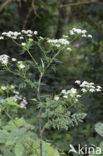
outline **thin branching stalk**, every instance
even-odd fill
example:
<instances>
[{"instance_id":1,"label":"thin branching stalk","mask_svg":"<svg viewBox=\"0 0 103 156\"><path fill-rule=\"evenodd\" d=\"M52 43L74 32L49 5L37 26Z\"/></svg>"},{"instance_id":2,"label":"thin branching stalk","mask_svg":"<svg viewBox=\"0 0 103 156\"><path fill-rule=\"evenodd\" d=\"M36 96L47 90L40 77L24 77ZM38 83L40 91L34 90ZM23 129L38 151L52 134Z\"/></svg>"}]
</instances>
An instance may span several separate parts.
<instances>
[{"instance_id":1,"label":"thin branching stalk","mask_svg":"<svg viewBox=\"0 0 103 156\"><path fill-rule=\"evenodd\" d=\"M4 111L5 113L9 119L13 122L16 127L17 127L16 123L15 122L8 112L5 110Z\"/></svg>"},{"instance_id":2,"label":"thin branching stalk","mask_svg":"<svg viewBox=\"0 0 103 156\"><path fill-rule=\"evenodd\" d=\"M40 156L42 156L42 108L40 106L39 115L39 124L40 138ZM39 102L40 100L40 85L42 80L43 74L44 73L40 73L39 82L38 80L39 85L38 83L37 96Z\"/></svg>"}]
</instances>

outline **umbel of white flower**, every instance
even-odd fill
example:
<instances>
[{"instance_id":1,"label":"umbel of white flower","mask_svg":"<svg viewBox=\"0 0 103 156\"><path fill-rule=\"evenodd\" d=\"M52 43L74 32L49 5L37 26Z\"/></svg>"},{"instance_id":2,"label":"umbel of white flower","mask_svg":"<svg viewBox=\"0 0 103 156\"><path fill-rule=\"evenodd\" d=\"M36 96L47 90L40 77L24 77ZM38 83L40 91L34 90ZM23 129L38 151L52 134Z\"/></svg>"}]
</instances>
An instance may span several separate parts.
<instances>
[{"instance_id":1,"label":"umbel of white flower","mask_svg":"<svg viewBox=\"0 0 103 156\"><path fill-rule=\"evenodd\" d=\"M100 92L102 88L102 87L97 85L97 86L93 83L95 82L89 82L85 81L81 82L80 80L76 80L75 83L79 85L81 87L81 91L84 92L89 92L87 91L92 92Z\"/></svg>"},{"instance_id":2,"label":"umbel of white flower","mask_svg":"<svg viewBox=\"0 0 103 156\"><path fill-rule=\"evenodd\" d=\"M0 60L1 64L5 64L4 65L8 64L9 56L5 54L1 55L0 56Z\"/></svg>"},{"instance_id":3,"label":"umbel of white flower","mask_svg":"<svg viewBox=\"0 0 103 156\"><path fill-rule=\"evenodd\" d=\"M92 38L92 35L91 34L87 34L87 31L85 30L74 28L73 28L69 31L70 35L78 34L82 36L83 37Z\"/></svg>"},{"instance_id":4,"label":"umbel of white flower","mask_svg":"<svg viewBox=\"0 0 103 156\"><path fill-rule=\"evenodd\" d=\"M62 98L66 99L67 101L71 96L72 100L74 98L76 102L78 102L78 98L81 98L84 94L85 93L89 92L93 93L94 92L98 92L102 91L102 87L94 84L93 82L89 82L85 81L81 82L80 80L76 80L75 83L80 86L80 88L78 91L76 88L72 88L69 90L67 90L63 89L60 94L60 95L57 96L57 95L53 98L55 99L53 100L58 101Z\"/></svg>"},{"instance_id":5,"label":"umbel of white flower","mask_svg":"<svg viewBox=\"0 0 103 156\"><path fill-rule=\"evenodd\" d=\"M1 36L0 35L0 40L2 40L6 38L11 38L15 40L18 39L23 40L26 36L28 38L32 38L33 36L38 34L38 32L37 31L27 30L21 30L20 32L14 31L15 32L11 31L7 32L3 32Z\"/></svg>"}]
</instances>

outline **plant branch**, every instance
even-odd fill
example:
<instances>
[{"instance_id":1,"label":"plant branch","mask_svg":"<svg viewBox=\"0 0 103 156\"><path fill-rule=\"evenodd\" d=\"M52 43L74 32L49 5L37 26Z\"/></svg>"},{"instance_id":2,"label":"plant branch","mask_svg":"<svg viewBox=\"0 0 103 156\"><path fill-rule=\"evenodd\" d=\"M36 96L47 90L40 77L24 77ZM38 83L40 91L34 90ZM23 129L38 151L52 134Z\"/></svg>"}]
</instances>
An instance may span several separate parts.
<instances>
[{"instance_id":1,"label":"plant branch","mask_svg":"<svg viewBox=\"0 0 103 156\"><path fill-rule=\"evenodd\" d=\"M28 20L33 9L31 4L31 7L30 7L26 16L26 18L23 25L22 29L25 29L28 22Z\"/></svg>"},{"instance_id":2,"label":"plant branch","mask_svg":"<svg viewBox=\"0 0 103 156\"><path fill-rule=\"evenodd\" d=\"M12 121L16 127L17 127L17 126L13 119L10 115L5 109L4 111L6 115L7 115L10 120L12 120Z\"/></svg>"},{"instance_id":3,"label":"plant branch","mask_svg":"<svg viewBox=\"0 0 103 156\"><path fill-rule=\"evenodd\" d=\"M0 9L0 13L6 6L7 5L11 2L13 1L11 0L7 0L1 5Z\"/></svg>"},{"instance_id":4,"label":"plant branch","mask_svg":"<svg viewBox=\"0 0 103 156\"><path fill-rule=\"evenodd\" d=\"M82 2L72 3L61 5L60 8L62 8L72 6L85 5L92 4L103 3L103 2L101 2L97 0L98 1L94 1Z\"/></svg>"},{"instance_id":5,"label":"plant branch","mask_svg":"<svg viewBox=\"0 0 103 156\"><path fill-rule=\"evenodd\" d=\"M65 49L65 47L64 47L58 51L52 58L50 62L47 66L46 69L50 68L49 67L57 56L58 56L63 49Z\"/></svg>"},{"instance_id":6,"label":"plant branch","mask_svg":"<svg viewBox=\"0 0 103 156\"><path fill-rule=\"evenodd\" d=\"M39 124L40 138L40 156L42 156L42 108L40 108L39 113ZM39 102L40 100L40 85L42 80L43 74L44 73L40 73L40 75L38 83L39 83L37 91L37 96Z\"/></svg>"},{"instance_id":7,"label":"plant branch","mask_svg":"<svg viewBox=\"0 0 103 156\"><path fill-rule=\"evenodd\" d=\"M36 61L28 49L27 51L28 53L36 66L38 67L38 65Z\"/></svg>"},{"instance_id":8,"label":"plant branch","mask_svg":"<svg viewBox=\"0 0 103 156\"><path fill-rule=\"evenodd\" d=\"M23 25L22 29L25 29L28 22L30 16L32 12L33 11L34 11L34 15L38 16L37 13L36 8L34 4L34 0L32 0L32 2L27 14Z\"/></svg>"}]
</instances>

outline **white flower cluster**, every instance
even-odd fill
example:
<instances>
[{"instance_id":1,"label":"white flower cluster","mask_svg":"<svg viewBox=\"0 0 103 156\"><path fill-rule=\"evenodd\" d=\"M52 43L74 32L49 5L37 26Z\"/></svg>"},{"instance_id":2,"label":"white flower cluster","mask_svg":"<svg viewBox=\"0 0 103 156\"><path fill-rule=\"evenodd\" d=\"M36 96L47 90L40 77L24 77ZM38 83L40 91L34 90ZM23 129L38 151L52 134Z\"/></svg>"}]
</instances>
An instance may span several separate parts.
<instances>
[{"instance_id":1,"label":"white flower cluster","mask_svg":"<svg viewBox=\"0 0 103 156\"><path fill-rule=\"evenodd\" d=\"M82 96L78 94L77 89L73 88L70 88L72 89L65 91L67 90L62 90L61 93L61 95L62 93L64 98L68 98L68 95L73 98L74 96L76 99L76 101L78 101L77 97L78 98Z\"/></svg>"},{"instance_id":2,"label":"white flower cluster","mask_svg":"<svg viewBox=\"0 0 103 156\"><path fill-rule=\"evenodd\" d=\"M83 37L93 38L92 37L92 35L91 34L87 34L87 31L85 30L74 28L70 30L70 35L79 34Z\"/></svg>"},{"instance_id":3,"label":"white flower cluster","mask_svg":"<svg viewBox=\"0 0 103 156\"><path fill-rule=\"evenodd\" d=\"M4 65L7 65L8 64L9 56L5 54L1 55L0 56L0 63Z\"/></svg>"},{"instance_id":4,"label":"white flower cluster","mask_svg":"<svg viewBox=\"0 0 103 156\"><path fill-rule=\"evenodd\" d=\"M25 68L25 64L24 66L23 61L18 61L17 64L18 64L18 68L23 69Z\"/></svg>"},{"instance_id":5,"label":"white flower cluster","mask_svg":"<svg viewBox=\"0 0 103 156\"><path fill-rule=\"evenodd\" d=\"M11 58L12 61L15 62L18 60L15 58Z\"/></svg>"},{"instance_id":6,"label":"white flower cluster","mask_svg":"<svg viewBox=\"0 0 103 156\"><path fill-rule=\"evenodd\" d=\"M20 44L24 47L26 44L27 43L23 42Z\"/></svg>"},{"instance_id":7,"label":"white flower cluster","mask_svg":"<svg viewBox=\"0 0 103 156\"><path fill-rule=\"evenodd\" d=\"M67 49L68 51L72 51L72 50L69 46Z\"/></svg>"},{"instance_id":8,"label":"white flower cluster","mask_svg":"<svg viewBox=\"0 0 103 156\"><path fill-rule=\"evenodd\" d=\"M0 88L2 91L12 90L16 87L13 85L6 85L8 86L2 85Z\"/></svg>"},{"instance_id":9,"label":"white flower cluster","mask_svg":"<svg viewBox=\"0 0 103 156\"><path fill-rule=\"evenodd\" d=\"M90 82L90 83L86 81L82 82L80 80L76 80L75 83L79 85L81 87L81 91L84 93L89 92L87 91L92 92L100 92L102 89L102 87L98 85L97 86L92 82ZM72 98L77 102L78 102L78 98L82 97L82 93L81 95L79 94L78 93L77 89L73 88L69 89L71 90L67 90L63 89L60 94L59 96L55 96L54 99L55 100L57 101L60 100L61 97L67 99L71 97Z\"/></svg>"},{"instance_id":10,"label":"white flower cluster","mask_svg":"<svg viewBox=\"0 0 103 156\"><path fill-rule=\"evenodd\" d=\"M6 86L1 86L1 88L4 92L7 88Z\"/></svg>"},{"instance_id":11,"label":"white flower cluster","mask_svg":"<svg viewBox=\"0 0 103 156\"><path fill-rule=\"evenodd\" d=\"M63 98L68 99L68 97L75 98L76 103L78 101L78 97L79 98L82 96L78 94L77 89L73 88L69 89L71 90L67 90L63 89L61 92L60 96L62 95ZM54 99L54 100L58 101L60 98L59 96L55 96Z\"/></svg>"},{"instance_id":12,"label":"white flower cluster","mask_svg":"<svg viewBox=\"0 0 103 156\"><path fill-rule=\"evenodd\" d=\"M22 101L20 103L20 107L23 108L27 109L26 108L26 106L28 103L26 99L26 97L21 96L19 92L15 90L13 90L13 92L15 95L14 94L13 98L15 102L20 101Z\"/></svg>"},{"instance_id":13,"label":"white flower cluster","mask_svg":"<svg viewBox=\"0 0 103 156\"><path fill-rule=\"evenodd\" d=\"M20 103L21 108L25 108L26 110L26 106L28 103L25 97L24 97Z\"/></svg>"},{"instance_id":14,"label":"white flower cluster","mask_svg":"<svg viewBox=\"0 0 103 156\"><path fill-rule=\"evenodd\" d=\"M54 46L59 47L62 45L69 45L71 43L66 39L62 38L60 39L48 39L48 41L46 41Z\"/></svg>"},{"instance_id":15,"label":"white flower cluster","mask_svg":"<svg viewBox=\"0 0 103 156\"><path fill-rule=\"evenodd\" d=\"M4 65L7 65L10 57L8 55L4 54L2 55L0 55L0 63ZM17 67L20 69L24 69L25 67L24 63L22 62L24 61L18 61L17 63ZM18 60L15 58L11 58L11 61L16 62Z\"/></svg>"},{"instance_id":16,"label":"white flower cluster","mask_svg":"<svg viewBox=\"0 0 103 156\"><path fill-rule=\"evenodd\" d=\"M79 85L82 89L80 90L83 92L88 92L86 91L93 92L100 92L102 88L101 86L97 86L92 82L88 83L90 82L84 81L82 82L78 80L76 80L75 83Z\"/></svg>"},{"instance_id":17,"label":"white flower cluster","mask_svg":"<svg viewBox=\"0 0 103 156\"><path fill-rule=\"evenodd\" d=\"M0 35L0 40L6 39L4 38L7 37L17 40L15 39L24 39L24 37L29 37L29 38L33 37L33 36L38 34L38 32L37 31L25 30L21 30L21 32L13 31L15 32L11 31L7 32L3 32L1 36Z\"/></svg>"},{"instance_id":18,"label":"white flower cluster","mask_svg":"<svg viewBox=\"0 0 103 156\"><path fill-rule=\"evenodd\" d=\"M22 47L24 48L29 45L28 44L29 42L29 44L33 42L33 40L34 39L30 38L29 37L28 42L23 42L21 44Z\"/></svg>"},{"instance_id":19,"label":"white flower cluster","mask_svg":"<svg viewBox=\"0 0 103 156\"><path fill-rule=\"evenodd\" d=\"M5 38L2 36L0 36L0 40L3 40Z\"/></svg>"}]
</instances>

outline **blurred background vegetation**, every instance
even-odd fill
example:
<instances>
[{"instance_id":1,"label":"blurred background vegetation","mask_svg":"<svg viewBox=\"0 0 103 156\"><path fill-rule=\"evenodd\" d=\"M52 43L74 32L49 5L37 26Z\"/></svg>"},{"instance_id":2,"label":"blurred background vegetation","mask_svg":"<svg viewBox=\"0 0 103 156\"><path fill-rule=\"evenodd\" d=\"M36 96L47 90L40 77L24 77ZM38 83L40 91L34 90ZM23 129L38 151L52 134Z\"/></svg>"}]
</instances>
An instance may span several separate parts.
<instances>
[{"instance_id":1,"label":"blurred background vegetation","mask_svg":"<svg viewBox=\"0 0 103 156\"><path fill-rule=\"evenodd\" d=\"M70 86L74 85L74 81L78 79L81 80L86 80L90 82L94 82L99 85L103 86L103 0L0 0L0 33L8 31L19 31L22 29L26 29L37 30L41 36L47 36L55 38L60 38L64 35L68 35L70 29L74 27L78 28L85 29L91 34L93 35L93 39L85 42L78 42L73 45L73 51L69 52L64 55L59 56L61 61L57 67L56 71L52 70L46 75L45 80L48 85L43 90L54 94L58 93L62 89L67 87L65 86ZM83 99L85 103L85 110L88 114L83 124L77 128L71 128L68 132L62 131L59 132L52 130L45 134L45 136L48 140L52 140L52 142L59 150L64 151L68 154L69 142L76 146L78 143L83 145L87 144L88 145L94 144L98 147L101 140L102 140L100 136L96 133L94 129L94 125L99 121L103 122L103 98L102 93L98 94L93 94L89 101L88 98ZM11 83L18 85L18 88L21 89L21 94L25 95L29 99L35 94L32 90L23 80L13 76L0 70L0 84L4 84ZM21 55L19 48L10 41L2 40L0 43L0 54L6 54L19 59L20 60L28 60L30 59L28 55ZM27 107L31 109L25 110L27 111L26 116L31 118L34 116L31 105L32 105L32 101ZM36 49L32 49L32 56L39 58L39 49L35 48Z\"/></svg>"}]
</instances>

